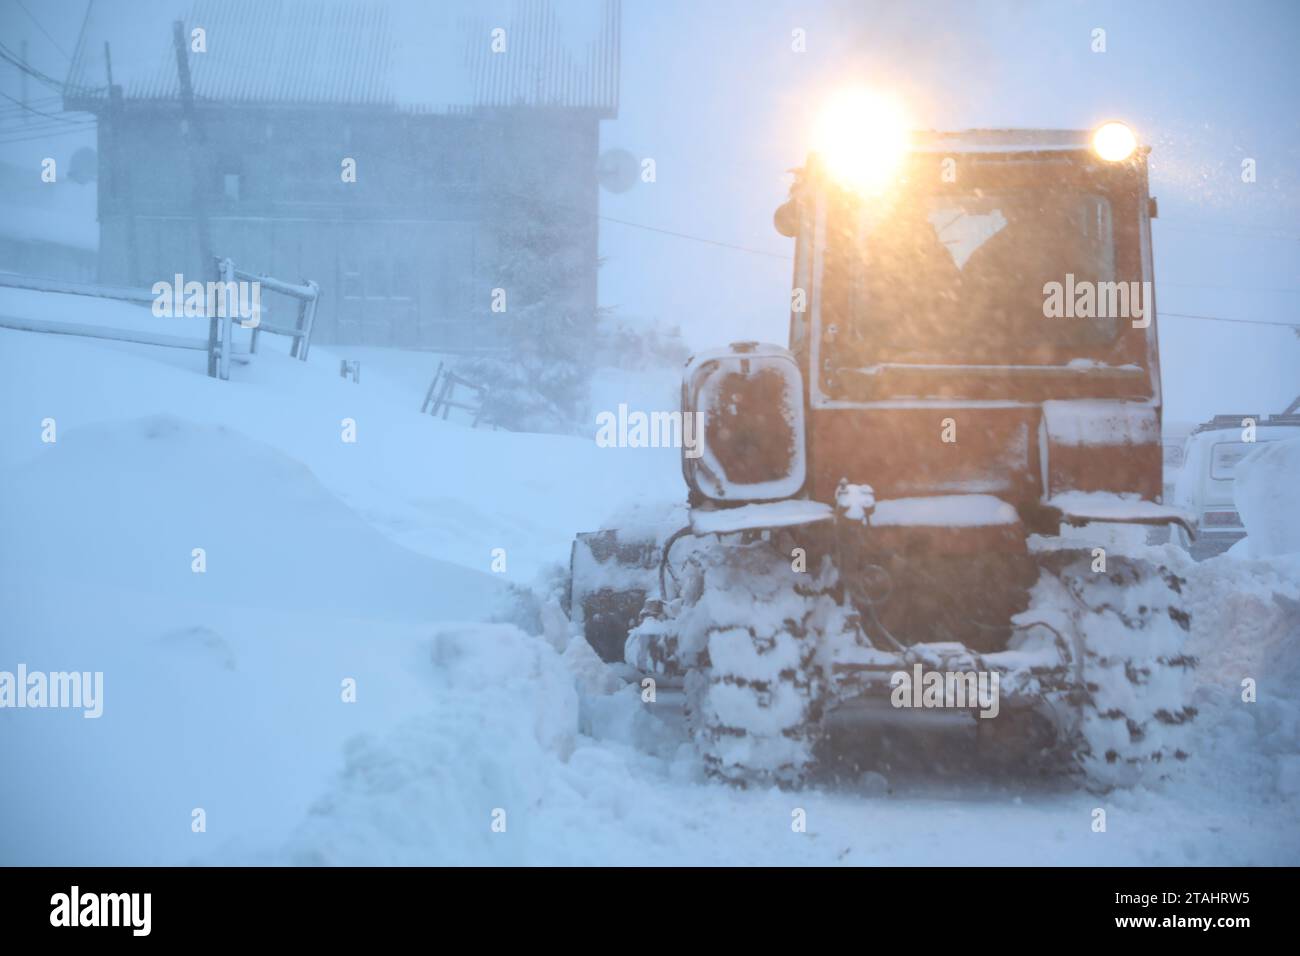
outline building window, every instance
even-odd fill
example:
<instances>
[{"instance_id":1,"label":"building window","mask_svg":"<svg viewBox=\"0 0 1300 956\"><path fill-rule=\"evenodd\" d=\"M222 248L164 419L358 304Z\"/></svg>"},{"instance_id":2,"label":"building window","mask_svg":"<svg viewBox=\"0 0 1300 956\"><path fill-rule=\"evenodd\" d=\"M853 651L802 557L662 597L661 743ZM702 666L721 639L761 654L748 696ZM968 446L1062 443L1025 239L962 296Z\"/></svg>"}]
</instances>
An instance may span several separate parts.
<instances>
[{"instance_id":1,"label":"building window","mask_svg":"<svg viewBox=\"0 0 1300 956\"><path fill-rule=\"evenodd\" d=\"M372 257L369 261L364 279L365 283L365 295L367 299L388 299L391 295L391 260L386 257Z\"/></svg>"},{"instance_id":2,"label":"building window","mask_svg":"<svg viewBox=\"0 0 1300 956\"><path fill-rule=\"evenodd\" d=\"M415 273L414 260L404 259L398 259L393 262L393 285L392 290L394 299L416 300L418 287Z\"/></svg>"},{"instance_id":3,"label":"building window","mask_svg":"<svg viewBox=\"0 0 1300 956\"><path fill-rule=\"evenodd\" d=\"M350 300L361 300L364 296L361 272L352 267L344 266L341 277L341 286L342 298Z\"/></svg>"},{"instance_id":4,"label":"building window","mask_svg":"<svg viewBox=\"0 0 1300 956\"><path fill-rule=\"evenodd\" d=\"M241 187L241 174L233 172L226 172L223 176L223 181L224 195L227 200L239 202Z\"/></svg>"},{"instance_id":5,"label":"building window","mask_svg":"<svg viewBox=\"0 0 1300 956\"><path fill-rule=\"evenodd\" d=\"M355 261L344 261L340 266L341 294L344 299L373 302L394 301L414 301L418 296L418 283L415 260L411 258L381 256L370 258L364 265Z\"/></svg>"}]
</instances>

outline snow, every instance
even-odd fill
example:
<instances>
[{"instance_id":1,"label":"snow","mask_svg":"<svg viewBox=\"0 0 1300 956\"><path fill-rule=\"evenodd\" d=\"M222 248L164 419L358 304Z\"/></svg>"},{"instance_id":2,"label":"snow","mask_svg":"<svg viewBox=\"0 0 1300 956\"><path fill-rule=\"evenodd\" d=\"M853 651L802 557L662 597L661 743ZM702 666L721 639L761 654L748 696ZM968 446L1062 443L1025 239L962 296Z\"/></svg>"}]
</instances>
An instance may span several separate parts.
<instances>
[{"instance_id":1,"label":"snow","mask_svg":"<svg viewBox=\"0 0 1300 956\"><path fill-rule=\"evenodd\" d=\"M573 532L598 527L622 496L609 494L610 486L621 488L630 499L677 494L680 478L678 449L634 449L625 454L597 447L590 439L513 434L436 421L417 411L439 358L426 354L428 379L407 376L404 352L388 363L364 359L360 386L338 377L339 358L353 358L354 348L314 345L306 366L286 358L287 340L265 335L251 366L232 366L233 385L205 378L203 353L0 330L0 469L59 447L40 443L41 419L55 417L61 435L78 423L126 420L168 412L199 423L227 425L309 466L322 485L393 541L426 555L483 571L490 571L493 548L506 547L506 580L527 585L556 563L566 563ZM87 324L158 323L169 329L190 320L153 318L147 308L77 296L47 295L23 315L83 316ZM349 417L357 423L357 443L341 442L341 421Z\"/></svg>"},{"instance_id":2,"label":"snow","mask_svg":"<svg viewBox=\"0 0 1300 956\"><path fill-rule=\"evenodd\" d=\"M652 525L665 489L682 498L675 450L609 451L585 439L475 430L417 414L423 380L409 358L366 354L361 385L338 378L340 351L317 346L306 364L269 349L221 383L204 377L201 354L0 329L0 668L103 670L106 704L98 721L67 711L0 711L0 863L950 864L954 846L985 864L1295 864L1300 858L1294 803L1300 742L1300 561L1295 556L1175 565L1188 579L1201 708L1193 757L1181 776L1164 784L1102 796L991 771L960 779L893 772L822 782L805 791L741 790L706 782L662 691L654 702L570 635L539 594L540 615L516 592L566 560L573 532L598 528L624 499ZM997 522L1011 517L1006 503L981 495L877 503L875 519ZM47 307L83 321L105 321L112 304L50 300ZM507 548L508 571L491 573L491 548ZM42 419L57 420L57 443L41 443ZM343 417L358 423L356 444L339 439ZM1257 680L1258 701L1241 701L1241 680ZM1108 811L1107 833L1091 831L1096 806ZM192 573L193 548L206 549L206 573ZM807 833L791 831L793 810L806 811ZM341 682L356 680L356 703L342 702ZM206 811L206 832L191 831L194 809ZM674 373L645 387L671 394Z\"/></svg>"},{"instance_id":3,"label":"snow","mask_svg":"<svg viewBox=\"0 0 1300 956\"><path fill-rule=\"evenodd\" d=\"M691 527L695 534L712 534L727 533L754 528L774 528L795 526L832 519L833 513L829 505L820 502L795 499L782 501L750 504L737 507L708 510L696 508L691 511Z\"/></svg>"},{"instance_id":4,"label":"snow","mask_svg":"<svg viewBox=\"0 0 1300 956\"><path fill-rule=\"evenodd\" d=\"M1262 443L1237 465L1234 474L1233 495L1237 510L1247 531L1245 550L1255 557L1300 553L1300 437L1285 440Z\"/></svg>"},{"instance_id":5,"label":"snow","mask_svg":"<svg viewBox=\"0 0 1300 956\"><path fill-rule=\"evenodd\" d=\"M0 287L0 316L26 317L54 324L87 325L114 329L176 336L206 342L209 323L208 318L188 317L155 318L149 306L125 301L99 299L69 294L52 294L26 289Z\"/></svg>"},{"instance_id":6,"label":"snow","mask_svg":"<svg viewBox=\"0 0 1300 956\"><path fill-rule=\"evenodd\" d=\"M874 489L867 484L853 484L842 478L836 489L835 502L837 512L850 521L867 522L876 504Z\"/></svg>"},{"instance_id":7,"label":"snow","mask_svg":"<svg viewBox=\"0 0 1300 956\"><path fill-rule=\"evenodd\" d=\"M0 218L0 236L11 238L58 244L92 252L97 249L99 236L93 210L93 191L82 189L83 193L88 193L92 203L83 211L79 209L68 211L47 206L12 205L7 209L4 217Z\"/></svg>"},{"instance_id":8,"label":"snow","mask_svg":"<svg viewBox=\"0 0 1300 956\"><path fill-rule=\"evenodd\" d=\"M1116 401L1086 400L1047 401L1042 404L1043 416L1048 433L1054 443L1071 446L1107 445L1129 443L1141 444L1158 442L1160 438L1159 421L1152 407L1146 404Z\"/></svg>"},{"instance_id":9,"label":"snow","mask_svg":"<svg viewBox=\"0 0 1300 956\"><path fill-rule=\"evenodd\" d=\"M1243 559L1223 555L1193 565L1188 574L1189 608L1194 623L1189 650L1199 658L1198 728L1197 740L1200 798L1208 803L1241 798L1243 789L1252 797L1244 812L1253 814L1261 804L1285 807L1290 821L1279 837L1291 841L1296 833L1294 802L1300 796L1293 770L1300 756L1300 560L1295 556L1263 560ZM1246 702L1247 680L1253 683L1257 700Z\"/></svg>"},{"instance_id":10,"label":"snow","mask_svg":"<svg viewBox=\"0 0 1300 956\"><path fill-rule=\"evenodd\" d=\"M1057 508L1067 516L1115 521L1167 520L1173 518L1179 518L1191 522L1193 518L1177 509L1146 500L1133 493L1093 492L1070 491L1054 495L1044 501L1047 506Z\"/></svg>"},{"instance_id":11,"label":"snow","mask_svg":"<svg viewBox=\"0 0 1300 956\"><path fill-rule=\"evenodd\" d=\"M1136 372L1142 372L1141 366L1129 363L1114 365L1091 358L1073 358L1066 363L1067 368L1089 371L1109 369Z\"/></svg>"},{"instance_id":12,"label":"snow","mask_svg":"<svg viewBox=\"0 0 1300 956\"><path fill-rule=\"evenodd\" d=\"M54 582L68 577L69 556L84 553L96 587L177 601L184 598L213 604L296 609L384 618L468 618L500 601L506 586L488 573L417 555L387 540L323 488L303 464L225 427L191 423L167 413L118 423L89 425L63 433L55 450L9 472L0 513L9 536L0 565L9 576L39 575ZM203 548L206 570L200 575L191 571L192 549ZM297 529L293 537L267 532L279 524Z\"/></svg>"},{"instance_id":13,"label":"snow","mask_svg":"<svg viewBox=\"0 0 1300 956\"><path fill-rule=\"evenodd\" d=\"M874 513L870 519L873 526L938 526L967 527L1014 524L1020 519L1011 505L992 495L974 494L970 495L951 495L877 500Z\"/></svg>"},{"instance_id":14,"label":"snow","mask_svg":"<svg viewBox=\"0 0 1300 956\"><path fill-rule=\"evenodd\" d=\"M13 145L6 152L6 161L0 161L0 186L5 198L5 213L0 219L0 238L29 240L54 244L92 252L98 248L99 232L96 216L96 189L88 184L74 182L67 175L74 148L63 147L55 157L57 179L53 183L41 181L42 161L48 154L48 144L38 145L35 154L18 146L21 159L14 155ZM88 133L85 138L93 144L93 134Z\"/></svg>"}]
</instances>

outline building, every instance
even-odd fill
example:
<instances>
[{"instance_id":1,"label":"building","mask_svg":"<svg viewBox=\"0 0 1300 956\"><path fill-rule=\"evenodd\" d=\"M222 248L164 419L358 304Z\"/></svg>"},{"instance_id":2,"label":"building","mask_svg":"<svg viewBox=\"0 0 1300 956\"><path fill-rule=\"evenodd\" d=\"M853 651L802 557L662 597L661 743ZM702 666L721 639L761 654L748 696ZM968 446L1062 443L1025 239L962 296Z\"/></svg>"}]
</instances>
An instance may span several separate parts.
<instances>
[{"instance_id":1,"label":"building","mask_svg":"<svg viewBox=\"0 0 1300 956\"><path fill-rule=\"evenodd\" d=\"M398 0L91 0L69 73L65 106L97 114L99 135L99 280L146 287L175 274L212 278L202 253L199 223L207 220L211 255L230 256L240 268L292 280L314 278L323 290L315 326L316 341L470 350L500 344L509 319L492 310L493 290L501 285L503 224L522 192L560 211L573 225L565 234L580 267L556 271L574 308L596 308L599 121L617 115L620 13L618 0L446 0L437 4ZM192 110L182 94L173 23L179 19L191 78Z\"/></svg>"}]
</instances>

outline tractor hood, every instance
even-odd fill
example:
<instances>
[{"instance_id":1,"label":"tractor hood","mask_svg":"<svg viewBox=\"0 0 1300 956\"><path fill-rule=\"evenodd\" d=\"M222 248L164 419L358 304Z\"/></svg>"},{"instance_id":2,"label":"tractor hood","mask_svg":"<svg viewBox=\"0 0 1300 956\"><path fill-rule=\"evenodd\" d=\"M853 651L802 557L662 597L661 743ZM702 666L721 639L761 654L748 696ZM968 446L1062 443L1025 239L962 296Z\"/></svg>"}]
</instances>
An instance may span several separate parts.
<instances>
[{"instance_id":1,"label":"tractor hood","mask_svg":"<svg viewBox=\"0 0 1300 956\"><path fill-rule=\"evenodd\" d=\"M1158 501L1162 486L1159 408L1148 402L1088 400L1048 400L1040 403L884 403L871 407L817 409L811 417L809 451L810 493L818 500L831 501L840 479L871 485L882 498L959 494L991 494L1031 511L1043 501L1071 492L1107 492Z\"/></svg>"}]
</instances>

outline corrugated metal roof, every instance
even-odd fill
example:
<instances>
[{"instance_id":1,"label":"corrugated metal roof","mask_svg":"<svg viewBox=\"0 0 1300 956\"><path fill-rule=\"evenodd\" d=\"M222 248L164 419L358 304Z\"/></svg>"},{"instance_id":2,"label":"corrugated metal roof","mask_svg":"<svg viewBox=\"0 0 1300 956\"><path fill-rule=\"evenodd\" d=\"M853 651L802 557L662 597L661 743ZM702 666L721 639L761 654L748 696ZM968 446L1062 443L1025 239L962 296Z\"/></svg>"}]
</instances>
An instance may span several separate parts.
<instances>
[{"instance_id":1,"label":"corrugated metal roof","mask_svg":"<svg viewBox=\"0 0 1300 956\"><path fill-rule=\"evenodd\" d=\"M443 0L436 4L410 0L91 0L67 82L69 100L91 108L107 99L108 43L114 80L128 100L176 100L180 93L171 31L174 19L183 20L187 39L194 28L204 29L207 51L188 54L196 100L228 104L378 106L420 112L464 112L479 108L514 107L589 109L611 117L618 111L620 0ZM505 30L503 51L493 51L494 29Z\"/></svg>"}]
</instances>

